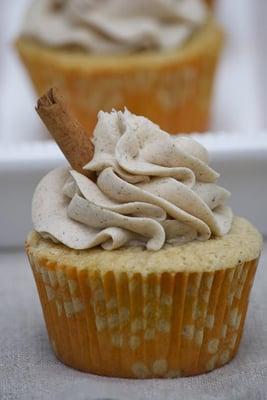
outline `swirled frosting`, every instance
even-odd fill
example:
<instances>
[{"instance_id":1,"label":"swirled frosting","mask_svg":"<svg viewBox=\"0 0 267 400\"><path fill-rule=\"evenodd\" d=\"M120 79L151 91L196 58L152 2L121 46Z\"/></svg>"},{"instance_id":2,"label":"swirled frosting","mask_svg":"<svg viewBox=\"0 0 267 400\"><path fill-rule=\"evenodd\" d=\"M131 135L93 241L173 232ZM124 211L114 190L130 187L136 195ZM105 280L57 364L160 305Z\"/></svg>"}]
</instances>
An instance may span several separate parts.
<instances>
[{"instance_id":1,"label":"swirled frosting","mask_svg":"<svg viewBox=\"0 0 267 400\"><path fill-rule=\"evenodd\" d=\"M232 219L232 210L224 204L231 193L216 184L219 175L208 165L208 153L202 146L191 138L171 136L149 120L126 111L100 112L93 138L95 149L94 157L84 168L95 173L95 181L73 170L66 168L59 168L52 171L41 180L34 194L32 208L33 226L43 237L58 241L73 249L85 249L100 245L105 249L111 250L126 245L143 245L150 250L159 250L166 243L184 243L194 240L207 240L212 236L221 236L227 234L231 227Z\"/></svg>"},{"instance_id":2,"label":"swirled frosting","mask_svg":"<svg viewBox=\"0 0 267 400\"><path fill-rule=\"evenodd\" d=\"M35 0L27 13L23 26L22 33L51 46L59 46L74 45L94 53L110 53L131 52L146 49L161 49L178 48L198 28L205 23L208 13L203 0Z\"/></svg>"}]
</instances>

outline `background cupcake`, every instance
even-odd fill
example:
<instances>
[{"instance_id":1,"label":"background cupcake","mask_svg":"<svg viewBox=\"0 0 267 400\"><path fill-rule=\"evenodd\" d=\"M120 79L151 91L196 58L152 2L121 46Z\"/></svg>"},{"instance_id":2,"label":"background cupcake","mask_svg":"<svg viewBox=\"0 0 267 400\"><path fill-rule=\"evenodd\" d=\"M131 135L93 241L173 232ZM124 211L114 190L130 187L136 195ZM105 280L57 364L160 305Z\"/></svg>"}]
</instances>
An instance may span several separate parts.
<instances>
[{"instance_id":1,"label":"background cupcake","mask_svg":"<svg viewBox=\"0 0 267 400\"><path fill-rule=\"evenodd\" d=\"M171 133L197 131L202 131L208 128L213 81L222 43L222 31L211 18L206 6L201 0L165 1L130 1L110 0L106 2L93 1L87 2L81 0L65 1L46 0L34 2L25 20L21 35L17 42L17 48L39 94L53 85L62 86L68 95L74 111L84 125L92 132L99 108L110 112L112 108L121 109L126 106L134 112L147 116Z\"/></svg>"}]
</instances>

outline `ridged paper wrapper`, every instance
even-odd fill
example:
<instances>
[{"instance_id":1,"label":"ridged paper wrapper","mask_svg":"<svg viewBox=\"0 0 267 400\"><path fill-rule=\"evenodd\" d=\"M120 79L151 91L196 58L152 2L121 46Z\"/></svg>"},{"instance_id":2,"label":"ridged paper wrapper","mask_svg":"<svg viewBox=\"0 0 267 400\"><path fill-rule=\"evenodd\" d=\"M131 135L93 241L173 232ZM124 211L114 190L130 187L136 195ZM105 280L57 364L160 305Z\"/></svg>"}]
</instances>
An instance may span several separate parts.
<instances>
[{"instance_id":1,"label":"ridged paper wrapper","mask_svg":"<svg viewBox=\"0 0 267 400\"><path fill-rule=\"evenodd\" d=\"M57 358L67 365L79 370L101 375L134 378L145 378L189 376L208 372L229 362L237 352L242 334L248 303L250 290L252 286L257 265L257 259L228 268L219 269L211 272L154 272L150 274L108 271L102 272L100 268L94 270L56 263L44 258L36 258L28 247L27 251L39 294L50 341Z\"/></svg>"}]
</instances>

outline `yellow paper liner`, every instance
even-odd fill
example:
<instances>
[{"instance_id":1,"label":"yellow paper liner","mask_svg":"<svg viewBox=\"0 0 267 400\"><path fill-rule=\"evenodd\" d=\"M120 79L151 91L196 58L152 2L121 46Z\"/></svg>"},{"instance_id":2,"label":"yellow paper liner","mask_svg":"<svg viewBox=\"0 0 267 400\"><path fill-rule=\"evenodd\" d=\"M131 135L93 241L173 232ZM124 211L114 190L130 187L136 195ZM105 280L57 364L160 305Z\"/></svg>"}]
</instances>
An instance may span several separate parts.
<instances>
[{"instance_id":1,"label":"yellow paper liner","mask_svg":"<svg viewBox=\"0 0 267 400\"><path fill-rule=\"evenodd\" d=\"M28 248L28 254L38 290L50 341L57 357L67 365L80 370L102 375L133 378L171 377L195 375L210 371L230 361L237 352L241 337L246 314L250 290L253 282L258 260L243 263L233 268L227 268L211 272L202 272L152 273L148 275L109 272L103 273L99 270L93 271L52 263L45 259L35 259Z\"/></svg>"},{"instance_id":2,"label":"yellow paper liner","mask_svg":"<svg viewBox=\"0 0 267 400\"><path fill-rule=\"evenodd\" d=\"M51 49L22 38L17 41L16 45L21 58L31 78L38 95L41 95L53 86L59 86L64 90L77 117L90 133L94 130L97 119L97 113L101 110L124 109L125 105L133 113L144 115L159 124L161 128L171 133L199 131L205 131L208 127L212 91L215 72L223 41L223 35L221 29L211 21L201 33L196 33L196 38L187 44L180 50L169 55L164 53L149 53L127 56L114 56L98 58L82 53Z\"/></svg>"}]
</instances>

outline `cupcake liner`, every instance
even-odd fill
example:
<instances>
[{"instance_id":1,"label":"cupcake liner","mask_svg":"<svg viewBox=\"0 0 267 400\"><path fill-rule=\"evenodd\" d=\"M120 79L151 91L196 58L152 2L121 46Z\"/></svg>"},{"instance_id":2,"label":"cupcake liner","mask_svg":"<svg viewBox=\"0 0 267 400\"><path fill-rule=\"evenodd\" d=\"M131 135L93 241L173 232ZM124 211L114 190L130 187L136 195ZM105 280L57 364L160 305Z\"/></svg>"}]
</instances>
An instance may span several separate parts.
<instances>
[{"instance_id":1,"label":"cupcake liner","mask_svg":"<svg viewBox=\"0 0 267 400\"><path fill-rule=\"evenodd\" d=\"M52 86L61 86L65 92L76 115L88 130L92 132L95 126L99 110L110 111L114 108L122 109L126 106L131 112L142 115L159 124L161 128L171 133L199 131L205 131L208 127L210 107L214 75L222 45L223 38L222 31L211 21L186 44L175 52L167 52L141 53L132 55L100 56L89 55L85 53L48 48L23 38L19 39L16 44L19 54L30 76L38 94L42 94Z\"/></svg>"},{"instance_id":2,"label":"cupcake liner","mask_svg":"<svg viewBox=\"0 0 267 400\"><path fill-rule=\"evenodd\" d=\"M257 260L246 262L235 267L208 272L153 273L146 275L138 273L115 272L115 270L103 273L99 270L87 270L50 262L46 259L36 259L28 248L28 253L39 294L50 341L56 356L66 364L80 370L102 375L135 378L172 377L194 375L210 371L225 364L233 358L237 351L241 337L248 304L249 295L257 265Z\"/></svg>"}]
</instances>

